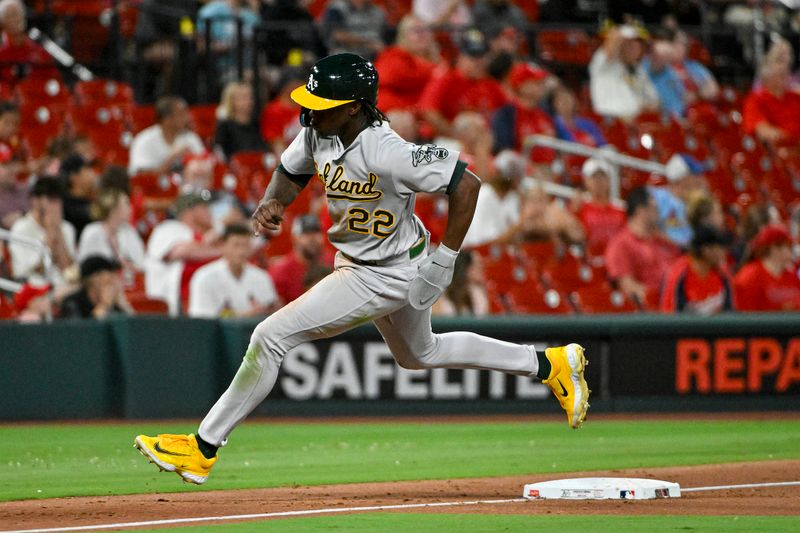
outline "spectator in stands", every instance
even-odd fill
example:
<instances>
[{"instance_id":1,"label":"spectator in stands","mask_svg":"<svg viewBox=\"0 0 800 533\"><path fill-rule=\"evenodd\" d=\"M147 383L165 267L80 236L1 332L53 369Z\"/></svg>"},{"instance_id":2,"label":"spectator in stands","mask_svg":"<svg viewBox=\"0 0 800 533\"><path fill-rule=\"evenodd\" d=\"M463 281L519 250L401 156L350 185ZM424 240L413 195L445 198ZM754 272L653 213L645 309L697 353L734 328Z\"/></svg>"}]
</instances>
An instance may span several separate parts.
<instances>
[{"instance_id":1,"label":"spectator in stands","mask_svg":"<svg viewBox=\"0 0 800 533\"><path fill-rule=\"evenodd\" d=\"M51 287L50 285L37 285L25 283L21 288L14 296L14 305L17 313L16 320L22 323L42 323L52 317L52 302L49 295Z\"/></svg>"},{"instance_id":2,"label":"spectator in stands","mask_svg":"<svg viewBox=\"0 0 800 533\"><path fill-rule=\"evenodd\" d=\"M472 9L472 13L476 27L488 36L494 36L502 34L504 30L511 29L518 35L524 35L527 30L527 26L529 22L525 13L510 0L476 0ZM510 52L516 53L516 49Z\"/></svg>"},{"instance_id":3,"label":"spectator in stands","mask_svg":"<svg viewBox=\"0 0 800 533\"><path fill-rule=\"evenodd\" d=\"M303 215L294 219L292 226L292 234L293 248L292 252L280 258L269 267L269 272L275 285L276 290L282 301L288 304L302 295L305 290L303 282L306 273L316 265L321 264L329 267L330 261L325 257L324 248L324 237L322 232L319 218L314 215Z\"/></svg>"},{"instance_id":4,"label":"spectator in stands","mask_svg":"<svg viewBox=\"0 0 800 533\"><path fill-rule=\"evenodd\" d=\"M283 69L278 86L278 93L262 110L260 123L262 137L271 146L274 153L280 154L298 134L301 128L297 106L290 98L291 91L301 85L306 84L306 77L301 70L295 67Z\"/></svg>"},{"instance_id":5,"label":"spectator in stands","mask_svg":"<svg viewBox=\"0 0 800 533\"><path fill-rule=\"evenodd\" d=\"M222 82L226 83L235 79L238 75L237 69L238 53L243 53L243 64L247 70L252 65L253 43L255 29L261 22L259 13L260 9L258 0L210 0L197 13L197 34L201 39L201 50L205 46L210 46L210 51L216 63L216 72ZM204 37L210 33L210 42L206 43ZM238 41L240 34L243 42ZM241 24L241 34L238 31ZM211 29L206 31L206 25Z\"/></svg>"},{"instance_id":6,"label":"spectator in stands","mask_svg":"<svg viewBox=\"0 0 800 533\"><path fill-rule=\"evenodd\" d=\"M674 154L666 164L666 176L668 184L663 187L652 187L651 192L658 209L660 230L668 239L681 248L687 248L692 235L692 230L687 218L687 203L693 194L703 188L703 180L704 166L691 155L682 154Z\"/></svg>"},{"instance_id":7,"label":"spectator in stands","mask_svg":"<svg viewBox=\"0 0 800 533\"><path fill-rule=\"evenodd\" d=\"M91 163L85 160L79 154L72 154L61 163L60 174L66 192L63 203L64 218L74 226L78 240L84 228L93 220L91 214L91 204L94 198L98 185L98 175Z\"/></svg>"},{"instance_id":8,"label":"spectator in stands","mask_svg":"<svg viewBox=\"0 0 800 533\"><path fill-rule=\"evenodd\" d=\"M494 172L487 175L482 184L471 225L464 239L464 246L469 247L500 240L506 242L514 237L511 230L515 230L520 218L521 203L520 184L526 173L526 161L522 156L511 150L503 150L494 159Z\"/></svg>"},{"instance_id":9,"label":"spectator in stands","mask_svg":"<svg viewBox=\"0 0 800 533\"><path fill-rule=\"evenodd\" d=\"M738 218L736 230L736 237L732 251L736 264L740 268L751 259L752 255L751 245L761 229L770 224L781 224L780 214L766 202L750 203L745 202L741 200L751 200L743 195L731 209L738 213Z\"/></svg>"},{"instance_id":10,"label":"spectator in stands","mask_svg":"<svg viewBox=\"0 0 800 533\"><path fill-rule=\"evenodd\" d=\"M460 43L460 51L454 67L432 77L423 91L419 105L423 117L434 129L438 135L452 136L452 122L461 111L475 111L484 115L488 120L495 111L508 101L499 82L487 75L488 49L484 36L478 30L469 30Z\"/></svg>"},{"instance_id":11,"label":"spectator in stands","mask_svg":"<svg viewBox=\"0 0 800 533\"><path fill-rule=\"evenodd\" d=\"M438 47L429 28L419 19L410 14L400 21L397 30L397 35L395 44L384 49L375 60L375 67L379 74L378 107L385 113L395 109L406 110L415 110L422 93L433 72L436 65L440 60Z\"/></svg>"},{"instance_id":12,"label":"spectator in stands","mask_svg":"<svg viewBox=\"0 0 800 533\"><path fill-rule=\"evenodd\" d=\"M181 192L193 192L206 195L208 199L208 207L211 213L214 230L221 234L227 224L238 222L247 222L249 214L236 196L232 193L222 188L218 189L213 189L213 181L215 162L214 158L206 154L201 156L191 156L186 160L182 174Z\"/></svg>"},{"instance_id":13,"label":"spectator in stands","mask_svg":"<svg viewBox=\"0 0 800 533\"><path fill-rule=\"evenodd\" d=\"M763 87L751 91L745 99L743 107L743 120L742 127L747 134L754 134L764 142L771 143L787 142L796 144L800 133L800 94L790 90L790 72L787 66L779 63L774 62L763 65L760 70L760 79Z\"/></svg>"},{"instance_id":14,"label":"spectator in stands","mask_svg":"<svg viewBox=\"0 0 800 533\"><path fill-rule=\"evenodd\" d=\"M156 226L148 240L145 264L145 289L148 297L166 301L171 315L177 315L188 301L190 280L192 276L199 268L220 256L221 248L218 234L213 231L211 215L208 205L209 196L190 191L179 196L174 205L176 219L166 220Z\"/></svg>"},{"instance_id":15,"label":"spectator in stands","mask_svg":"<svg viewBox=\"0 0 800 533\"><path fill-rule=\"evenodd\" d=\"M783 226L772 224L762 228L750 244L754 259L741 268L734 278L735 295L738 309L744 311L800 311L800 283L793 259L791 236Z\"/></svg>"},{"instance_id":16,"label":"spectator in stands","mask_svg":"<svg viewBox=\"0 0 800 533\"><path fill-rule=\"evenodd\" d=\"M330 54L345 52L355 53L371 60L385 47L384 36L387 23L385 13L381 7L368 0L334 0L329 2L322 20L323 33L326 37Z\"/></svg>"},{"instance_id":17,"label":"spectator in stands","mask_svg":"<svg viewBox=\"0 0 800 533\"><path fill-rule=\"evenodd\" d=\"M177 52L178 36L182 35L181 30L182 21L195 19L197 7L197 0L142 0L139 5L134 36L136 47L137 69L134 87L136 103L151 103L157 98L176 91L174 80Z\"/></svg>"},{"instance_id":18,"label":"spectator in stands","mask_svg":"<svg viewBox=\"0 0 800 533\"><path fill-rule=\"evenodd\" d=\"M14 173L25 171L26 167L24 159L25 157L23 143L20 138L20 113L19 108L13 101L0 101L0 158L12 162Z\"/></svg>"},{"instance_id":19,"label":"spectator in stands","mask_svg":"<svg viewBox=\"0 0 800 533\"><path fill-rule=\"evenodd\" d=\"M0 25L3 31L0 46L0 83L11 86L30 75L44 80L53 78L60 79L59 73L52 58L40 45L28 37L25 10L24 4L19 0L1 0L0 5Z\"/></svg>"},{"instance_id":20,"label":"spectator in stands","mask_svg":"<svg viewBox=\"0 0 800 533\"><path fill-rule=\"evenodd\" d=\"M796 72L794 72L795 56L791 43L783 37L774 38L774 39L762 62L762 67L773 64L790 72L789 90L797 93L800 89L800 75ZM754 90L763 88L763 84L758 77L754 81L753 88Z\"/></svg>"},{"instance_id":21,"label":"spectator in stands","mask_svg":"<svg viewBox=\"0 0 800 533\"><path fill-rule=\"evenodd\" d=\"M100 176L100 190L104 191L111 189L119 190L129 195L130 195L130 179L125 167L118 165L110 164L112 165L106 165Z\"/></svg>"},{"instance_id":22,"label":"spectator in stands","mask_svg":"<svg viewBox=\"0 0 800 533\"><path fill-rule=\"evenodd\" d=\"M556 137L556 129L552 119L541 107L547 93L548 72L527 63L518 63L512 69L509 75L509 83L514 92L513 101L499 108L492 117L492 128L495 144L495 151L510 149L529 155L532 162L539 165L548 165L554 161L556 155L555 151L549 148L530 146L528 137L537 134Z\"/></svg>"},{"instance_id":23,"label":"spectator in stands","mask_svg":"<svg viewBox=\"0 0 800 533\"><path fill-rule=\"evenodd\" d=\"M453 138L436 139L438 143L446 145L453 140L455 148L461 152L461 159L468 163L468 168L475 173L482 176L489 175L492 171L492 163L493 159L492 152L494 141L491 130L485 117L475 111L465 111L458 114L453 121L451 131Z\"/></svg>"},{"instance_id":24,"label":"spectator in stands","mask_svg":"<svg viewBox=\"0 0 800 533\"><path fill-rule=\"evenodd\" d=\"M711 315L734 310L733 283L727 271L725 262L731 239L729 235L710 225L700 225L695 229L688 252L675 261L666 273L663 289L661 293L660 310L666 313L686 313L700 315Z\"/></svg>"},{"instance_id":25,"label":"spectator in stands","mask_svg":"<svg viewBox=\"0 0 800 533\"><path fill-rule=\"evenodd\" d=\"M92 216L95 221L86 226L79 240L78 253L78 261L82 261L90 256L101 256L113 261L119 262L124 271L131 273L144 271L145 255L144 243L138 233L129 223L132 209L128 195L124 191L117 189L107 189L101 191L93 203L91 209Z\"/></svg>"},{"instance_id":26,"label":"spectator in stands","mask_svg":"<svg viewBox=\"0 0 800 533\"><path fill-rule=\"evenodd\" d=\"M53 283L59 290L63 284L65 271L73 265L75 256L75 229L71 224L63 219L63 188L58 178L52 177L39 177L31 189L31 207L27 214L15 222L10 231L16 237L26 238L43 244L49 247L54 269L51 279L45 280ZM12 262L12 269L15 279L28 280L35 276L48 275L44 270L44 255L40 250L17 243L13 243L9 246Z\"/></svg>"},{"instance_id":27,"label":"spectator in stands","mask_svg":"<svg viewBox=\"0 0 800 533\"><path fill-rule=\"evenodd\" d=\"M684 114L686 109L686 101L684 84L672 66L676 59L674 43L665 35L661 35L653 41L650 54L642 60L642 65L657 93L661 112L680 119Z\"/></svg>"},{"instance_id":28,"label":"spectator in stands","mask_svg":"<svg viewBox=\"0 0 800 533\"><path fill-rule=\"evenodd\" d=\"M557 138L571 142L575 142L589 146L596 147L606 146L607 142L602 132L595 122L590 119L577 114L577 99L574 94L569 88L560 85L554 89L551 95L552 106Z\"/></svg>"},{"instance_id":29,"label":"spectator in stands","mask_svg":"<svg viewBox=\"0 0 800 533\"><path fill-rule=\"evenodd\" d=\"M607 271L610 278L623 293L640 307L653 309L657 308L657 303L664 274L671 263L679 254L679 249L658 233L658 210L656 204L647 187L638 187L628 195L626 212L627 222L625 227L610 240L604 254Z\"/></svg>"},{"instance_id":30,"label":"spectator in stands","mask_svg":"<svg viewBox=\"0 0 800 533\"><path fill-rule=\"evenodd\" d=\"M432 314L442 316L455 316L459 315L480 316L488 315L490 311L489 295L486 286L486 281L482 267L480 255L466 250L460 253L456 260L453 273L453 280L443 294L431 308Z\"/></svg>"},{"instance_id":31,"label":"spectator in stands","mask_svg":"<svg viewBox=\"0 0 800 533\"><path fill-rule=\"evenodd\" d=\"M134 137L131 145L128 170L131 175L141 171L154 172L161 174L179 169L185 156L189 154L200 154L206 151L202 141L198 135L189 129L190 117L187 104L182 98L174 96L167 96L159 99L155 106L157 123L143 130Z\"/></svg>"},{"instance_id":32,"label":"spectator in stands","mask_svg":"<svg viewBox=\"0 0 800 533\"><path fill-rule=\"evenodd\" d=\"M267 272L247 263L251 253L250 241L252 232L247 225L227 225L222 236L222 257L198 269L190 282L189 315L193 317L205 318L226 317L263 317L277 309L277 296L274 285Z\"/></svg>"},{"instance_id":33,"label":"spectator in stands","mask_svg":"<svg viewBox=\"0 0 800 533\"><path fill-rule=\"evenodd\" d=\"M230 82L223 91L214 138L215 148L223 154L225 158L229 160L231 156L238 152L247 151L266 151L268 148L261 135L260 128L254 110L253 90L250 84L241 82Z\"/></svg>"},{"instance_id":34,"label":"spectator in stands","mask_svg":"<svg viewBox=\"0 0 800 533\"><path fill-rule=\"evenodd\" d=\"M488 69L490 75L502 81L502 68L503 62L509 60L509 71L514 60L519 59L527 60L529 57L525 49L526 38L524 33L520 32L517 28L509 25L504 27L496 27L488 33L486 35L490 50L490 61Z\"/></svg>"},{"instance_id":35,"label":"spectator in stands","mask_svg":"<svg viewBox=\"0 0 800 533\"><path fill-rule=\"evenodd\" d=\"M594 111L599 114L624 119L631 119L644 111L657 110L659 105L657 93L641 64L645 49L646 32L642 29L628 25L611 28L607 34L604 43L595 53L589 66L591 99Z\"/></svg>"},{"instance_id":36,"label":"spectator in stands","mask_svg":"<svg viewBox=\"0 0 800 533\"><path fill-rule=\"evenodd\" d=\"M71 318L96 319L101 320L113 314L133 314L133 310L125 297L121 274L121 264L101 256L90 256L80 262L80 269L81 289L65 297L61 304L59 317L64 319Z\"/></svg>"},{"instance_id":37,"label":"spectator in stands","mask_svg":"<svg viewBox=\"0 0 800 533\"><path fill-rule=\"evenodd\" d=\"M537 184L527 190L523 196L519 222L516 228L509 231L507 242L550 240L557 244L572 245L585 245L585 235L580 222L559 201L551 199L541 184Z\"/></svg>"},{"instance_id":38,"label":"spectator in stands","mask_svg":"<svg viewBox=\"0 0 800 533\"><path fill-rule=\"evenodd\" d=\"M18 181L15 173L7 158L10 154L0 152L0 228L6 229L10 229L17 220L21 218L28 209L30 204L30 195L27 185Z\"/></svg>"},{"instance_id":39,"label":"spectator in stands","mask_svg":"<svg viewBox=\"0 0 800 533\"><path fill-rule=\"evenodd\" d=\"M716 197L712 196L706 191L701 191L703 190L692 193L687 204L686 212L687 220L693 230L702 225L708 225L725 232L726 228L725 214L721 203Z\"/></svg>"},{"instance_id":40,"label":"spectator in stands","mask_svg":"<svg viewBox=\"0 0 800 533\"><path fill-rule=\"evenodd\" d=\"M673 55L672 68L682 82L683 88L684 101L688 107L700 101L715 101L719 94L719 86L714 76L704 65L697 61L688 58L688 54L690 43L688 35L684 31L678 30L672 33Z\"/></svg>"},{"instance_id":41,"label":"spectator in stands","mask_svg":"<svg viewBox=\"0 0 800 533\"><path fill-rule=\"evenodd\" d=\"M414 113L410 111L397 108L387 112L386 115L394 130L400 137L409 142L420 143L419 133L420 125Z\"/></svg>"},{"instance_id":42,"label":"spectator in stands","mask_svg":"<svg viewBox=\"0 0 800 533\"><path fill-rule=\"evenodd\" d=\"M582 167L582 176L587 195L578 198L576 208L576 215L583 227L586 237L586 247L590 254L599 256L603 255L609 242L625 225L626 221L625 210L621 202L613 200L610 193L610 178L614 171L610 164L601 158L590 158L585 161Z\"/></svg>"},{"instance_id":43,"label":"spectator in stands","mask_svg":"<svg viewBox=\"0 0 800 533\"><path fill-rule=\"evenodd\" d=\"M266 53L268 63L272 65L281 65L290 64L289 57L298 50L307 51L317 58L321 58L327 54L314 19L307 9L297 4L308 4L305 0L301 3L296 0L275 0L261 3L261 19L266 22L263 34L263 49Z\"/></svg>"},{"instance_id":44,"label":"spectator in stands","mask_svg":"<svg viewBox=\"0 0 800 533\"><path fill-rule=\"evenodd\" d=\"M468 3L464 0L412 0L412 14L433 28L445 27L450 30L457 30L465 28L471 24L473 18Z\"/></svg>"}]
</instances>

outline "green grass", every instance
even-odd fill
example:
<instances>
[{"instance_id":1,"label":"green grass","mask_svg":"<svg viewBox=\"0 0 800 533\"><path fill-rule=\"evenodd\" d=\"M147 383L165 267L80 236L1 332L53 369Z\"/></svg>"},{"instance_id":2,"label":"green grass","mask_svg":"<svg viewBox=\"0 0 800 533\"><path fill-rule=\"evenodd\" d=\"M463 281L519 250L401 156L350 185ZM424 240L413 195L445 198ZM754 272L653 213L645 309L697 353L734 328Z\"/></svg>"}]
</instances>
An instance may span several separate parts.
<instances>
[{"instance_id":1,"label":"green grass","mask_svg":"<svg viewBox=\"0 0 800 533\"><path fill-rule=\"evenodd\" d=\"M636 422L594 421L579 431L570 431L564 423L383 423L245 424L237 429L212 475L210 483L201 488L186 487L176 476L161 474L132 448L134 434L193 431L194 425L175 424L41 425L0 427L0 501L35 498L239 488L516 475L540 473L800 458L800 421L664 421Z\"/></svg>"},{"instance_id":2,"label":"green grass","mask_svg":"<svg viewBox=\"0 0 800 533\"><path fill-rule=\"evenodd\" d=\"M394 532L411 531L415 533L441 533L445 531L474 532L508 532L553 531L561 533L575 531L584 531L594 533L616 533L623 531L671 532L675 531L778 532L796 532L798 528L798 517L794 516L620 516L593 515L589 516L575 516L444 514L409 514L377 513L371 514L302 518L219 525L213 526L209 525L181 528L181 532L202 531L243 533L267 531L325 531L336 530L352 532L390 531Z\"/></svg>"}]
</instances>

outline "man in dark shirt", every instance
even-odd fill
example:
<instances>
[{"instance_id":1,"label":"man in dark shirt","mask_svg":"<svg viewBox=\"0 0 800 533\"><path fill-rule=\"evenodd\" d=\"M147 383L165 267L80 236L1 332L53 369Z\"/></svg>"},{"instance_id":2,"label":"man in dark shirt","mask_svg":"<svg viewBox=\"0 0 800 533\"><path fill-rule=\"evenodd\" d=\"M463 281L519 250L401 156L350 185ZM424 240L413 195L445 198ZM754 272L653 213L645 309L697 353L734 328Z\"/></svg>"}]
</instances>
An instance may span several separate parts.
<instances>
[{"instance_id":1,"label":"man in dark shirt","mask_svg":"<svg viewBox=\"0 0 800 533\"><path fill-rule=\"evenodd\" d=\"M130 314L130 307L125 300L120 273L122 268L118 262L99 256L88 256L80 265L81 282L82 288L66 297L62 302L60 312L60 318L88 318L103 319L109 315L117 313Z\"/></svg>"},{"instance_id":2,"label":"man in dark shirt","mask_svg":"<svg viewBox=\"0 0 800 533\"><path fill-rule=\"evenodd\" d=\"M91 209L91 204L97 188L98 175L90 163L77 153L67 157L61 164L60 172L66 192L63 201L64 219L74 225L76 232L76 238L79 238L84 227L93 221L90 213Z\"/></svg>"}]
</instances>

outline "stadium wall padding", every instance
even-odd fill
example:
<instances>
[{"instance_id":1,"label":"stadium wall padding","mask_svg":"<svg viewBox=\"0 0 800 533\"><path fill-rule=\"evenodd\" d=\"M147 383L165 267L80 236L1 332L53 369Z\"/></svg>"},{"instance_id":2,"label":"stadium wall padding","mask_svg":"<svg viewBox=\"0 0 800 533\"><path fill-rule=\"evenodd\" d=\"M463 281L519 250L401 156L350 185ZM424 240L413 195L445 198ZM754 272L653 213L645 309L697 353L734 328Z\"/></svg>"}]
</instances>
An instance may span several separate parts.
<instances>
[{"instance_id":1,"label":"stadium wall padding","mask_svg":"<svg viewBox=\"0 0 800 533\"><path fill-rule=\"evenodd\" d=\"M706 317L655 315L501 317L488 319L435 319L434 331L468 330L514 342L533 343L537 348L577 341L585 346L591 364L587 370L593 411L724 410L797 409L800 405L800 313L782 314L743 314ZM145 316L103 321L60 321L46 326L0 322L0 420L194 418L203 416L232 379L244 353L257 320L207 320ZM374 327L364 326L335 338L302 345L288 353L273 393L253 414L293 416L559 412L546 387L525 378L472 370L400 370Z\"/></svg>"}]
</instances>

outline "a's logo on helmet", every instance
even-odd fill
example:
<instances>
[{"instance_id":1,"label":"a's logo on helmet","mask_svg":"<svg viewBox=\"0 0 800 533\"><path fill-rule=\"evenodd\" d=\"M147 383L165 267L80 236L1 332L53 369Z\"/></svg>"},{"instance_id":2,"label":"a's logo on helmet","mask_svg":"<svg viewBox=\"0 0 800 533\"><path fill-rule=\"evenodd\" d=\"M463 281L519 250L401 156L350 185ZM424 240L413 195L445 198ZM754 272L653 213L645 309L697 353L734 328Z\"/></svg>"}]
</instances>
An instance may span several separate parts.
<instances>
[{"instance_id":1,"label":"a's logo on helmet","mask_svg":"<svg viewBox=\"0 0 800 533\"><path fill-rule=\"evenodd\" d=\"M318 81L314 79L313 72L309 77L306 87L309 92L313 92L317 87L318 85Z\"/></svg>"},{"instance_id":2,"label":"a's logo on helmet","mask_svg":"<svg viewBox=\"0 0 800 533\"><path fill-rule=\"evenodd\" d=\"M412 165L415 167L432 163L436 160L442 160L447 158L449 154L448 150L444 148L436 146L435 144L429 144L425 145L419 146L417 150L412 153Z\"/></svg>"}]
</instances>

